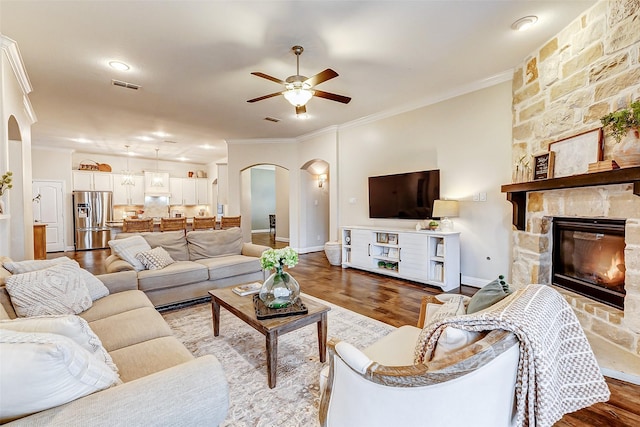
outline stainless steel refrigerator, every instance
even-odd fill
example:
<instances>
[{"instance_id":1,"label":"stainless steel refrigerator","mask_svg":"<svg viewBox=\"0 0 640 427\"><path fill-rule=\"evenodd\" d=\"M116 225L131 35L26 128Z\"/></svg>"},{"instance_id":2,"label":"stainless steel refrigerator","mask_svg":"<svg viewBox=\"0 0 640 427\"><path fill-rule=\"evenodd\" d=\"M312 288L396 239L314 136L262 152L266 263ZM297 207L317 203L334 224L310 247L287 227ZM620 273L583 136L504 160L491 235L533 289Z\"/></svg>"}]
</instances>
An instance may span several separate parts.
<instances>
[{"instance_id":1,"label":"stainless steel refrigerator","mask_svg":"<svg viewBox=\"0 0 640 427\"><path fill-rule=\"evenodd\" d=\"M85 250L101 248L108 248L108 242L111 238L111 231L107 224L107 222L112 220L113 213L112 204L112 192L106 191L73 191L73 198L74 224L75 246L76 250Z\"/></svg>"}]
</instances>

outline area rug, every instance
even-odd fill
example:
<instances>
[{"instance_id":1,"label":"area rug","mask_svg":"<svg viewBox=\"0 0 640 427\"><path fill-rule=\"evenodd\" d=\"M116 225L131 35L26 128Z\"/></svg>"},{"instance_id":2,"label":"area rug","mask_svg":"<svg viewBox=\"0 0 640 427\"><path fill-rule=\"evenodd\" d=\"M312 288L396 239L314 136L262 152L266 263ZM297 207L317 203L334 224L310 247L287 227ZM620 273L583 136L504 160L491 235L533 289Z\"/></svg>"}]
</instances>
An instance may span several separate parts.
<instances>
[{"instance_id":1,"label":"area rug","mask_svg":"<svg viewBox=\"0 0 640 427\"><path fill-rule=\"evenodd\" d=\"M230 404L227 418L222 426L245 427L310 427L319 426L318 411L320 397L319 374L325 363L320 363L317 339L317 327L313 324L281 336L278 340L277 383L273 390L267 386L265 337L221 307L220 336L213 338L211 311L210 303L195 306L166 312L162 314L176 335L195 356L214 354L222 364L229 384ZM364 348L390 332L394 327L329 303L320 301L331 307L328 317L328 336L347 341L359 348Z\"/></svg>"}]
</instances>

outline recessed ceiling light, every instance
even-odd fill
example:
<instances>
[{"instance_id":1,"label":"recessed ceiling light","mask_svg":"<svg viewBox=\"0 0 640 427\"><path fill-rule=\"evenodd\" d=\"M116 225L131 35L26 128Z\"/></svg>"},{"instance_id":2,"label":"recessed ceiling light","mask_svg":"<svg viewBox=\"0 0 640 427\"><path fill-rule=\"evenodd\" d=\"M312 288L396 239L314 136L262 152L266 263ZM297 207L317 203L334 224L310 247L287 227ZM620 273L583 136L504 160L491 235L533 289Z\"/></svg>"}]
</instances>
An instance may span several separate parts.
<instances>
[{"instance_id":1,"label":"recessed ceiling light","mask_svg":"<svg viewBox=\"0 0 640 427\"><path fill-rule=\"evenodd\" d=\"M536 23L539 17L535 16L531 15L532 16L526 16L515 21L511 26L512 29L516 31L524 31L528 29Z\"/></svg>"},{"instance_id":2,"label":"recessed ceiling light","mask_svg":"<svg viewBox=\"0 0 640 427\"><path fill-rule=\"evenodd\" d=\"M215 147L208 144L204 144L199 146L200 148L209 150L211 149L215 149Z\"/></svg>"},{"instance_id":3,"label":"recessed ceiling light","mask_svg":"<svg viewBox=\"0 0 640 427\"><path fill-rule=\"evenodd\" d=\"M166 138L170 136L170 134L162 131L155 131L157 132L153 132L153 135L158 137L159 138Z\"/></svg>"},{"instance_id":4,"label":"recessed ceiling light","mask_svg":"<svg viewBox=\"0 0 640 427\"><path fill-rule=\"evenodd\" d=\"M178 160L183 161L183 162L188 160L188 158L183 157L179 157Z\"/></svg>"},{"instance_id":5,"label":"recessed ceiling light","mask_svg":"<svg viewBox=\"0 0 640 427\"><path fill-rule=\"evenodd\" d=\"M85 138L73 138L72 141L84 144L89 143L93 142Z\"/></svg>"},{"instance_id":6,"label":"recessed ceiling light","mask_svg":"<svg viewBox=\"0 0 640 427\"><path fill-rule=\"evenodd\" d=\"M131 68L128 65L122 62L113 60L115 61L109 61L109 66L119 71L127 71Z\"/></svg>"},{"instance_id":7,"label":"recessed ceiling light","mask_svg":"<svg viewBox=\"0 0 640 427\"><path fill-rule=\"evenodd\" d=\"M142 141L148 142L153 140L154 139L148 136L139 136L136 138Z\"/></svg>"}]
</instances>

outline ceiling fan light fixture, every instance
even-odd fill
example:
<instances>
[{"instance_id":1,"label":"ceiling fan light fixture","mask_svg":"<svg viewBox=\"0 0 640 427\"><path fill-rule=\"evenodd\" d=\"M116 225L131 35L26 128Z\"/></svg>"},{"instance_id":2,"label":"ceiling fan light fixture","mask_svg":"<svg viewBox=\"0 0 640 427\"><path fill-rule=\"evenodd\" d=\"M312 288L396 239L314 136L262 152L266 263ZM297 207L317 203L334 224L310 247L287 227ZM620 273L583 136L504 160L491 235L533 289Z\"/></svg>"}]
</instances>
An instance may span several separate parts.
<instances>
[{"instance_id":1,"label":"ceiling fan light fixture","mask_svg":"<svg viewBox=\"0 0 640 427\"><path fill-rule=\"evenodd\" d=\"M305 105L311 99L313 95L313 91L307 88L302 87L298 88L293 87L286 90L283 94L286 100L292 105L296 107Z\"/></svg>"}]
</instances>

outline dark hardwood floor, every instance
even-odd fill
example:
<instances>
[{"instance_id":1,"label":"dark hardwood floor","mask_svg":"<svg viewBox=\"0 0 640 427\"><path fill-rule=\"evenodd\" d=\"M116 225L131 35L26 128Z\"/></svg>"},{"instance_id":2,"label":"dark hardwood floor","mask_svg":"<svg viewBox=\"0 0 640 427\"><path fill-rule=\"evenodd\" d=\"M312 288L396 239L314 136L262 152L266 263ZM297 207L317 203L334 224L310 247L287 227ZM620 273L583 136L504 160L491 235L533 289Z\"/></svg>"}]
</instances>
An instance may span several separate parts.
<instances>
[{"instance_id":1,"label":"dark hardwood floor","mask_svg":"<svg viewBox=\"0 0 640 427\"><path fill-rule=\"evenodd\" d=\"M300 262L292 271L301 286L303 292L372 318L397 326L417 323L421 297L426 294L440 294L440 289L352 269L344 269L339 266L331 266L322 252L300 255ZM608 402L595 405L564 416L554 427L581 427L594 426L623 427L640 426L640 386L613 379L607 377L607 382L611 391L611 397ZM77 260L83 267L95 274L104 274L103 262L109 254L108 250L99 250L48 254L48 259L65 255ZM275 242L274 236L267 233L253 234L253 242L273 247L284 247L287 243ZM461 293L471 296L476 288L462 286Z\"/></svg>"}]
</instances>

